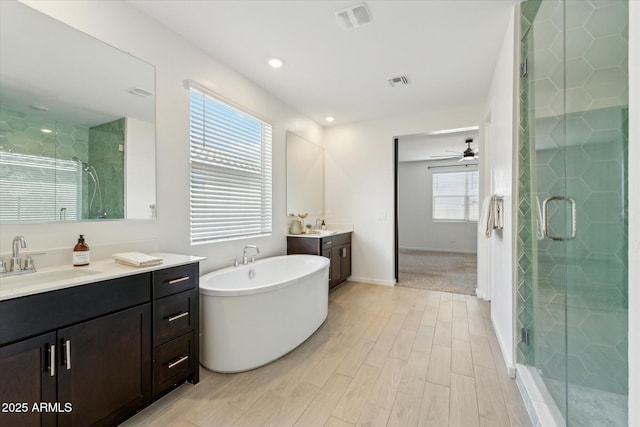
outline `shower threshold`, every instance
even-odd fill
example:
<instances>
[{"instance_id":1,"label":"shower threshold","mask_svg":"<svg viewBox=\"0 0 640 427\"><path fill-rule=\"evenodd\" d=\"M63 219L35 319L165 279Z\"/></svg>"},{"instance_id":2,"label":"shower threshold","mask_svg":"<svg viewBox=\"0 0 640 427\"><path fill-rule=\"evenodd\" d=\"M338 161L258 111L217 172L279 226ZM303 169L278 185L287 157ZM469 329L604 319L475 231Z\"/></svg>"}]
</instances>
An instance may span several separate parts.
<instances>
[{"instance_id":1,"label":"shower threshold","mask_svg":"<svg viewBox=\"0 0 640 427\"><path fill-rule=\"evenodd\" d=\"M617 426L627 425L627 396L573 384L571 384L569 390L570 412L568 425L575 426L602 426L606 425ZM558 427L567 425L565 418L557 406L550 393L535 367L517 364L516 369L516 382L523 399L532 422L535 426L548 427ZM561 389L564 385L561 381L547 379L549 387Z\"/></svg>"},{"instance_id":2,"label":"shower threshold","mask_svg":"<svg viewBox=\"0 0 640 427\"><path fill-rule=\"evenodd\" d=\"M518 364L516 366L516 383L525 404L528 413L533 425L537 427L560 427L566 425L565 419L555 403L552 397L541 378L535 367Z\"/></svg>"}]
</instances>

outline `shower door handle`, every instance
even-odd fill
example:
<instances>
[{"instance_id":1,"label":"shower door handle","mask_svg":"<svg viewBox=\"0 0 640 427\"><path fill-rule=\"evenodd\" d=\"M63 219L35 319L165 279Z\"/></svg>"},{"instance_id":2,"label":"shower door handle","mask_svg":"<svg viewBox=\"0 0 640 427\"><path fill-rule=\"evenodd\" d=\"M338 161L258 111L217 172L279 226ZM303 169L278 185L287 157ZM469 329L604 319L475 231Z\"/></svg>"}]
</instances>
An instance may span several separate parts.
<instances>
[{"instance_id":1,"label":"shower door handle","mask_svg":"<svg viewBox=\"0 0 640 427\"><path fill-rule=\"evenodd\" d=\"M543 202L542 213L542 222L543 232L544 236L552 240L557 241L565 241L574 239L576 236L576 205L575 200L570 197L562 196L551 196L546 198ZM565 237L561 236L555 236L550 234L548 228L548 206L550 201L569 201L571 208L571 234Z\"/></svg>"}]
</instances>

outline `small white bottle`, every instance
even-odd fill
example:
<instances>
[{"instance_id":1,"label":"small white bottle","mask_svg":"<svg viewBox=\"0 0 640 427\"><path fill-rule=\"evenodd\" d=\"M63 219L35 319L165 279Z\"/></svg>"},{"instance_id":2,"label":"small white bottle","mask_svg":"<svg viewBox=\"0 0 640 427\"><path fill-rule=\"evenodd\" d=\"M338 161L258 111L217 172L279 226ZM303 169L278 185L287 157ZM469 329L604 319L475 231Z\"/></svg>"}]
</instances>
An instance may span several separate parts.
<instances>
[{"instance_id":1,"label":"small white bottle","mask_svg":"<svg viewBox=\"0 0 640 427\"><path fill-rule=\"evenodd\" d=\"M89 265L90 261L90 251L89 247L85 242L84 235L80 235L78 241L73 250L73 266L85 266Z\"/></svg>"}]
</instances>

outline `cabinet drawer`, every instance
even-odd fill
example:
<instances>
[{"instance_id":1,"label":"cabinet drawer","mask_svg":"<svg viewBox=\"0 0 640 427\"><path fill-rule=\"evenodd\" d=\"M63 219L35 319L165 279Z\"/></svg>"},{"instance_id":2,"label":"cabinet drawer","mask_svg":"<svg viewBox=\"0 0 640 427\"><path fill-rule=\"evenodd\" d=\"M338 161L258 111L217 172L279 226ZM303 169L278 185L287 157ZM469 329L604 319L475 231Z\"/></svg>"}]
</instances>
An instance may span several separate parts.
<instances>
[{"instance_id":1,"label":"cabinet drawer","mask_svg":"<svg viewBox=\"0 0 640 427\"><path fill-rule=\"evenodd\" d=\"M153 350L153 393L154 397L186 379L189 375L195 375L195 371L198 367L196 339L197 339L195 332L190 332L163 345Z\"/></svg>"},{"instance_id":2,"label":"cabinet drawer","mask_svg":"<svg viewBox=\"0 0 640 427\"><path fill-rule=\"evenodd\" d=\"M177 293L190 289L197 288L199 269L197 263L155 271L152 273L153 281L153 297L158 298Z\"/></svg>"},{"instance_id":3,"label":"cabinet drawer","mask_svg":"<svg viewBox=\"0 0 640 427\"><path fill-rule=\"evenodd\" d=\"M346 244L351 242L351 233L347 232L325 237L322 238L322 248L325 249L334 247L340 245Z\"/></svg>"},{"instance_id":4,"label":"cabinet drawer","mask_svg":"<svg viewBox=\"0 0 640 427\"><path fill-rule=\"evenodd\" d=\"M150 273L143 273L84 285L7 300L0 302L0 345L53 330L150 301Z\"/></svg>"},{"instance_id":5,"label":"cabinet drawer","mask_svg":"<svg viewBox=\"0 0 640 427\"><path fill-rule=\"evenodd\" d=\"M183 292L162 298L154 301L154 346L160 345L192 330L196 327L198 315L198 294L197 290L193 289L188 291Z\"/></svg>"}]
</instances>

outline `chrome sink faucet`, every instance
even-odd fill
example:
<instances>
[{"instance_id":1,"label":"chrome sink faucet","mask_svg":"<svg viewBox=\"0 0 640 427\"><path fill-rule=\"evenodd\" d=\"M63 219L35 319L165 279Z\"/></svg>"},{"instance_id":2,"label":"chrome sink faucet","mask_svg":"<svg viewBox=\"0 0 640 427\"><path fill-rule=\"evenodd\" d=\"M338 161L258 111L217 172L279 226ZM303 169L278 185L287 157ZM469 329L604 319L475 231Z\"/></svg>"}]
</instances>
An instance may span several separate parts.
<instances>
[{"instance_id":1,"label":"chrome sink faucet","mask_svg":"<svg viewBox=\"0 0 640 427\"><path fill-rule=\"evenodd\" d=\"M248 264L247 249L255 249L256 253L256 255L261 253L260 252L259 248L255 245L248 245L244 247L243 254L242 262L244 266L245 265ZM255 254L251 259L251 263L255 262Z\"/></svg>"},{"instance_id":2,"label":"chrome sink faucet","mask_svg":"<svg viewBox=\"0 0 640 427\"><path fill-rule=\"evenodd\" d=\"M23 236L16 236L13 240L13 252L10 264L10 271L18 271L22 270L20 255L20 247L25 248L27 247L26 242Z\"/></svg>"},{"instance_id":3,"label":"chrome sink faucet","mask_svg":"<svg viewBox=\"0 0 640 427\"><path fill-rule=\"evenodd\" d=\"M0 258L0 274L5 275L12 275L30 273L36 271L31 255L28 255L25 260L24 267L22 265L20 253L20 248L27 248L25 237L21 236L16 236L13 240L12 244L13 248L13 252L10 261L9 269L7 270L3 260Z\"/></svg>"}]
</instances>

